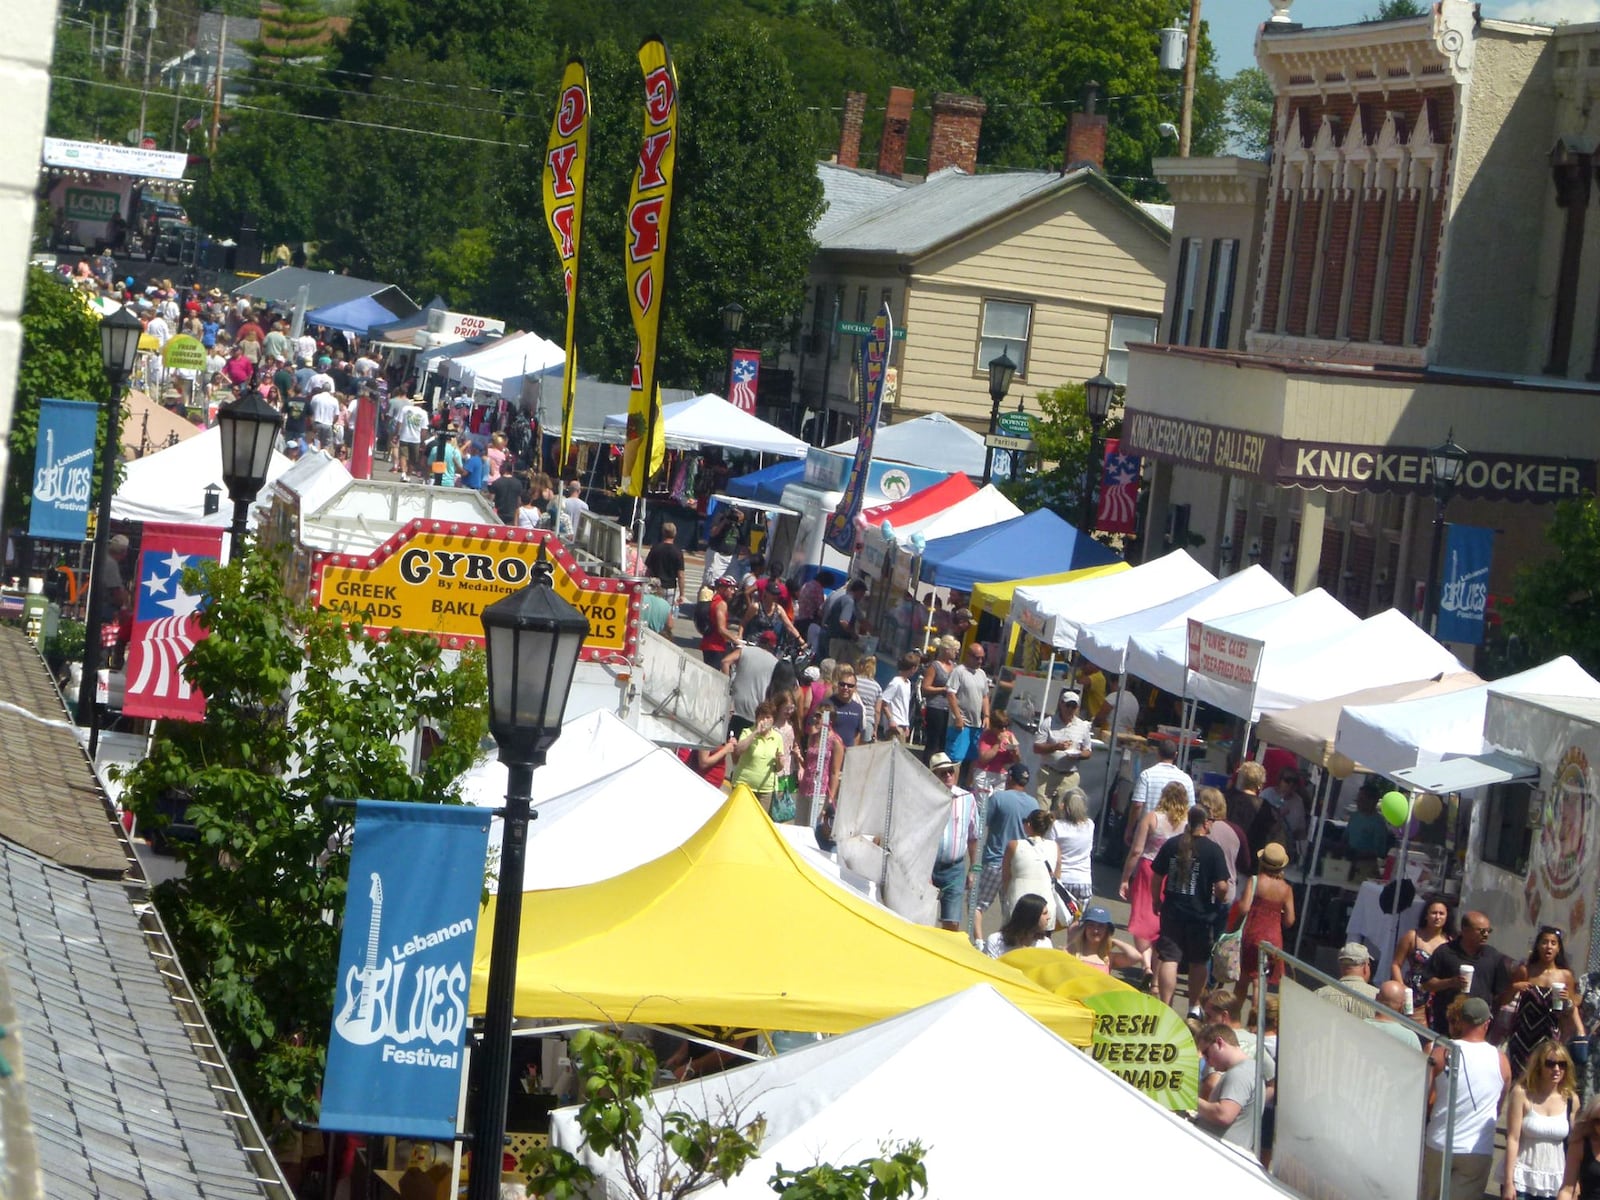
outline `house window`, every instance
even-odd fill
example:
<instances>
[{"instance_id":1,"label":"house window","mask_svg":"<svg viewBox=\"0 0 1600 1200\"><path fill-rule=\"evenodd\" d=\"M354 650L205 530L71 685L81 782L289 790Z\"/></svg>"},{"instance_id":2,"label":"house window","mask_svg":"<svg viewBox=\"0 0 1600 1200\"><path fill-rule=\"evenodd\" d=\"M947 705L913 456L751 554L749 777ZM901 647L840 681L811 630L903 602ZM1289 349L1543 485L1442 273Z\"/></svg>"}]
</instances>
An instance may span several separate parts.
<instances>
[{"instance_id":1,"label":"house window","mask_svg":"<svg viewBox=\"0 0 1600 1200\"><path fill-rule=\"evenodd\" d=\"M1205 309L1205 322L1200 345L1226 350L1230 339L1239 239L1218 239L1213 242L1208 279Z\"/></svg>"},{"instance_id":2,"label":"house window","mask_svg":"<svg viewBox=\"0 0 1600 1200\"><path fill-rule=\"evenodd\" d=\"M1110 334L1107 353L1106 374L1120 386L1126 386L1128 374L1128 345L1156 341L1158 330L1158 318L1114 313L1111 317Z\"/></svg>"},{"instance_id":3,"label":"house window","mask_svg":"<svg viewBox=\"0 0 1600 1200\"><path fill-rule=\"evenodd\" d=\"M1185 238L1181 243L1176 284L1174 291L1175 299L1168 339L1169 343L1177 345L1188 345L1194 325L1196 296L1202 239L1197 238Z\"/></svg>"},{"instance_id":4,"label":"house window","mask_svg":"<svg viewBox=\"0 0 1600 1200\"><path fill-rule=\"evenodd\" d=\"M1031 330L1032 306L1028 304L985 299L983 303L982 326L979 342L976 369L979 374L986 374L990 363L1004 351L1017 366L1016 377L1026 378Z\"/></svg>"}]
</instances>

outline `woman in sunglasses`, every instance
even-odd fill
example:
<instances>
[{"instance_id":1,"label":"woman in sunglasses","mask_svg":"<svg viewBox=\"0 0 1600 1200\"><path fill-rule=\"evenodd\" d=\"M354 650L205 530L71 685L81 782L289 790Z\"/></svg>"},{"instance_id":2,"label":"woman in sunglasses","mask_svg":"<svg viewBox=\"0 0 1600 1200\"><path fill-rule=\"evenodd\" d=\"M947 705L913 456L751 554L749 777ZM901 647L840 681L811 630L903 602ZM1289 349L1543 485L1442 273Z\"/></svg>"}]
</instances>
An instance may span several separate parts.
<instances>
[{"instance_id":1,"label":"woman in sunglasses","mask_svg":"<svg viewBox=\"0 0 1600 1200\"><path fill-rule=\"evenodd\" d=\"M1546 1040L1533 1049L1520 1080L1512 1088L1507 1106L1505 1168L1501 1192L1502 1200L1549 1200L1560 1192L1565 1164L1565 1145L1577 1114L1578 1096L1572 1058L1558 1042Z\"/></svg>"},{"instance_id":2,"label":"woman in sunglasses","mask_svg":"<svg viewBox=\"0 0 1600 1200\"><path fill-rule=\"evenodd\" d=\"M1542 925L1537 932L1527 961L1515 969L1511 989L1516 1005L1515 1018L1505 1047L1514 1076L1519 1075L1536 1047L1547 1039L1564 1042L1583 1035L1584 1031L1575 1001L1578 990L1576 978L1568 966L1562 929Z\"/></svg>"}]
</instances>

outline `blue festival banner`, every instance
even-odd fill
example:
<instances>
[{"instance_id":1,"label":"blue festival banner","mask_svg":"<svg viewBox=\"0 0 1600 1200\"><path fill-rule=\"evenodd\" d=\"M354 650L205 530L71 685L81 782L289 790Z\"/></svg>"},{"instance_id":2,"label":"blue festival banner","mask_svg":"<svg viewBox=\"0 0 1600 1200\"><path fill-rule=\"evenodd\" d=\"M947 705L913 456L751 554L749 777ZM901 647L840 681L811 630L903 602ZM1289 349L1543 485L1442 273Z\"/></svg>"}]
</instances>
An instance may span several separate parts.
<instances>
[{"instance_id":1,"label":"blue festival banner","mask_svg":"<svg viewBox=\"0 0 1600 1200\"><path fill-rule=\"evenodd\" d=\"M362 800L358 802L320 1123L324 1129L446 1140L455 1136L472 961L484 879L490 811L481 808Z\"/></svg>"},{"instance_id":2,"label":"blue festival banner","mask_svg":"<svg viewBox=\"0 0 1600 1200\"><path fill-rule=\"evenodd\" d=\"M846 556L853 555L857 538L856 521L862 510L872 459L873 445L881 411L893 339L892 315L887 301L862 340L859 364L859 426L857 434L858 447L843 496L835 512L829 519L825 534L826 543Z\"/></svg>"},{"instance_id":3,"label":"blue festival banner","mask_svg":"<svg viewBox=\"0 0 1600 1200\"><path fill-rule=\"evenodd\" d=\"M86 537L87 521L94 490L95 447L99 406L89 402L41 398L28 535L37 538L81 541Z\"/></svg>"},{"instance_id":4,"label":"blue festival banner","mask_svg":"<svg viewBox=\"0 0 1600 1200\"><path fill-rule=\"evenodd\" d=\"M1494 529L1448 523L1446 529L1445 550L1435 635L1439 641L1480 645L1483 640L1489 577L1493 551Z\"/></svg>"}]
</instances>

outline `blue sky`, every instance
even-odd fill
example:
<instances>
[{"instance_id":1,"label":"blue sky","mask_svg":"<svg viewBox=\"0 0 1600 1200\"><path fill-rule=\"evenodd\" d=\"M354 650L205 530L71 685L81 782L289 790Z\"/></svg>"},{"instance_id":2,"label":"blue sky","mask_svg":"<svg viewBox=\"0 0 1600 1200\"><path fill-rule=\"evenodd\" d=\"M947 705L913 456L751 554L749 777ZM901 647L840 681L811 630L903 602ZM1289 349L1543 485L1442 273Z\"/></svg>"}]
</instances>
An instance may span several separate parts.
<instances>
[{"instance_id":1,"label":"blue sky","mask_svg":"<svg viewBox=\"0 0 1600 1200\"><path fill-rule=\"evenodd\" d=\"M1219 72L1226 77L1245 66L1254 65L1253 45L1256 29L1271 13L1269 0L1201 0L1203 17L1219 50ZM1574 22L1600 21L1600 0L1484 0L1484 16L1552 22L1563 20ZM1356 21L1378 8L1378 0L1294 0L1292 15L1296 21L1307 26L1334 25Z\"/></svg>"}]
</instances>

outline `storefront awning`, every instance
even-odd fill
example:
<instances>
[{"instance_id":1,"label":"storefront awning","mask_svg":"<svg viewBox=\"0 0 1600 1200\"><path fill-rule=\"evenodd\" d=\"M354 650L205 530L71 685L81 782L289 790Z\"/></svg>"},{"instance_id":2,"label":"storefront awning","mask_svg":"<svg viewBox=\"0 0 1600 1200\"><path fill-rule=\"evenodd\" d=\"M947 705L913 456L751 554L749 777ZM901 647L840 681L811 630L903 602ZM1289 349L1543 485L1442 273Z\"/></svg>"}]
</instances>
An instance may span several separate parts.
<instances>
[{"instance_id":1,"label":"storefront awning","mask_svg":"<svg viewBox=\"0 0 1600 1200\"><path fill-rule=\"evenodd\" d=\"M1494 784L1539 778L1539 765L1533 762L1498 752L1488 752L1479 755L1453 759L1396 770L1393 777L1420 790L1445 795L1473 790Z\"/></svg>"}]
</instances>

